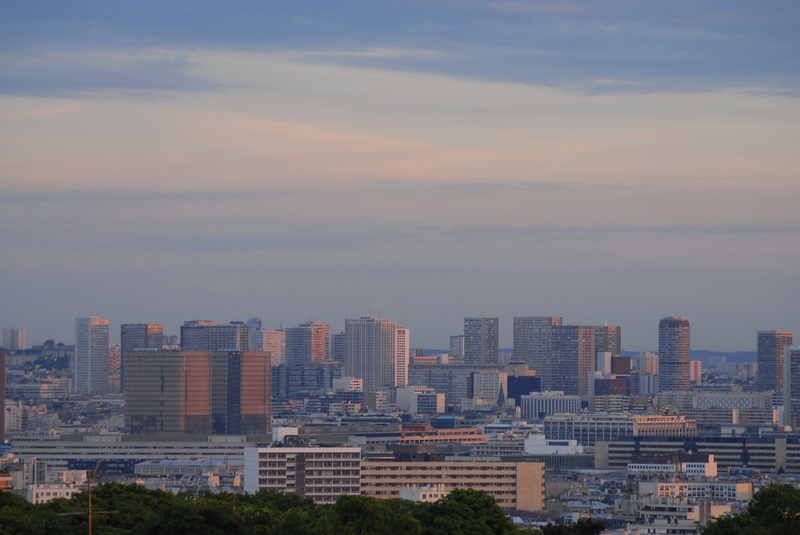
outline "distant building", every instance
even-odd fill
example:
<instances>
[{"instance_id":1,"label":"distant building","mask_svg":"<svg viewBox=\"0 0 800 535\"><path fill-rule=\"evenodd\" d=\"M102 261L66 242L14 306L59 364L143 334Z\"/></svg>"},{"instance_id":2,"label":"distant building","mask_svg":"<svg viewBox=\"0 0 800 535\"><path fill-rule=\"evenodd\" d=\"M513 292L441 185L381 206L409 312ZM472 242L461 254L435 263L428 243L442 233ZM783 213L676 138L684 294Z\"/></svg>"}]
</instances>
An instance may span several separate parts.
<instances>
[{"instance_id":1,"label":"distant building","mask_svg":"<svg viewBox=\"0 0 800 535\"><path fill-rule=\"evenodd\" d=\"M800 346L784 346L783 368L783 380L784 384L783 393L784 417L784 423L791 426L795 431L800 423Z\"/></svg>"},{"instance_id":2,"label":"distant building","mask_svg":"<svg viewBox=\"0 0 800 535\"><path fill-rule=\"evenodd\" d=\"M315 364L325 361L329 357L328 344L330 325L317 322L307 322L294 327L285 329L286 341L286 369L287 377L286 386L287 396L291 398L303 393L316 390L323 386L317 383L316 376L318 376L309 369Z\"/></svg>"},{"instance_id":3,"label":"distant building","mask_svg":"<svg viewBox=\"0 0 800 535\"><path fill-rule=\"evenodd\" d=\"M463 362L464 354L464 335L454 335L450 337L450 348L449 353L451 357L455 360L459 362Z\"/></svg>"},{"instance_id":4,"label":"distant building","mask_svg":"<svg viewBox=\"0 0 800 535\"><path fill-rule=\"evenodd\" d=\"M663 416L659 415L633 416L629 414L610 414L598 413L582 414L556 414L546 417L544 421L544 431L547 438L553 440L577 440L579 444L586 446L593 446L600 441L610 441L629 436L670 436L685 437L697 435L697 425L695 421L689 420L682 416Z\"/></svg>"},{"instance_id":5,"label":"distant building","mask_svg":"<svg viewBox=\"0 0 800 535\"><path fill-rule=\"evenodd\" d=\"M501 461L469 460L447 461L435 454L412 453L407 455L395 454L395 460L363 461L361 467L361 494L385 499L398 498L403 490L436 484L451 488L469 488L482 491L494 497L500 507L507 510L541 511L544 507L544 463L525 461Z\"/></svg>"},{"instance_id":6,"label":"distant building","mask_svg":"<svg viewBox=\"0 0 800 535\"><path fill-rule=\"evenodd\" d=\"M758 364L757 383L760 391L781 390L784 384L783 375L784 347L791 346L793 342L793 333L789 331L773 330L775 331L757 331L757 358Z\"/></svg>"},{"instance_id":7,"label":"distant building","mask_svg":"<svg viewBox=\"0 0 800 535\"><path fill-rule=\"evenodd\" d=\"M659 387L661 391L676 390L689 390L690 382L690 325L688 319L684 317L667 317L660 320L659 325Z\"/></svg>"},{"instance_id":8,"label":"distant building","mask_svg":"<svg viewBox=\"0 0 800 535\"><path fill-rule=\"evenodd\" d=\"M159 324L143 323L138 323L134 324L121 324L120 349L120 388L124 390L125 378L125 368L128 354L134 350L159 350L163 348L164 342L163 325Z\"/></svg>"},{"instance_id":9,"label":"distant building","mask_svg":"<svg viewBox=\"0 0 800 535\"><path fill-rule=\"evenodd\" d=\"M342 495L361 495L361 447L322 447L281 445L269 447L247 447L244 451L244 491L253 494L262 490L286 492L310 499L319 504L333 504Z\"/></svg>"},{"instance_id":10,"label":"distant building","mask_svg":"<svg viewBox=\"0 0 800 535\"><path fill-rule=\"evenodd\" d=\"M212 351L227 350L249 351L251 339L250 326L240 322L221 325L214 321L194 320L184 322L180 329L181 339L181 349L186 350Z\"/></svg>"},{"instance_id":11,"label":"distant building","mask_svg":"<svg viewBox=\"0 0 800 535\"><path fill-rule=\"evenodd\" d=\"M541 391L541 379L533 375L513 375L509 374L507 380L507 397L514 400L516 406L521 406L521 399L523 395Z\"/></svg>"},{"instance_id":12,"label":"distant building","mask_svg":"<svg viewBox=\"0 0 800 535\"><path fill-rule=\"evenodd\" d=\"M5 440L5 417L6 409L5 405L6 393L5 391L6 387L6 383L5 379L6 375L5 356L5 351L0 350L0 375L4 380L0 381L0 400L3 400L0 412L0 444L3 444Z\"/></svg>"},{"instance_id":13,"label":"distant building","mask_svg":"<svg viewBox=\"0 0 800 535\"><path fill-rule=\"evenodd\" d=\"M25 329L15 328L17 327L10 327L12 328L3 329L3 348L10 351L25 350L26 348L26 333Z\"/></svg>"},{"instance_id":14,"label":"distant building","mask_svg":"<svg viewBox=\"0 0 800 535\"><path fill-rule=\"evenodd\" d=\"M581 397L576 395L565 395L563 391L548 391L544 392L535 392L521 396L521 412L522 418L529 419L542 419L547 416L559 413L574 413L579 411L581 407Z\"/></svg>"},{"instance_id":15,"label":"distant building","mask_svg":"<svg viewBox=\"0 0 800 535\"><path fill-rule=\"evenodd\" d=\"M337 362L344 364L345 360L345 336L344 332L330 334L330 345L331 359Z\"/></svg>"},{"instance_id":16,"label":"distant building","mask_svg":"<svg viewBox=\"0 0 800 535\"><path fill-rule=\"evenodd\" d=\"M547 374L546 364L549 357L549 349L550 327L562 325L562 317L513 317L513 344L515 360L526 362L532 369L536 369L538 375Z\"/></svg>"},{"instance_id":17,"label":"distant building","mask_svg":"<svg viewBox=\"0 0 800 535\"><path fill-rule=\"evenodd\" d=\"M262 344L262 350L271 353L271 358L272 366L278 366L286 363L286 334L284 330L272 330L264 329L262 332L263 339Z\"/></svg>"},{"instance_id":18,"label":"distant building","mask_svg":"<svg viewBox=\"0 0 800 535\"><path fill-rule=\"evenodd\" d=\"M126 378L125 431L129 434L263 434L270 432L271 374L270 355L265 352L215 351L182 351L132 351L129 356Z\"/></svg>"},{"instance_id":19,"label":"distant building","mask_svg":"<svg viewBox=\"0 0 800 535\"><path fill-rule=\"evenodd\" d=\"M468 317L464 319L464 363L474 365L491 365L499 363L499 319L496 317L485 317Z\"/></svg>"},{"instance_id":20,"label":"distant building","mask_svg":"<svg viewBox=\"0 0 800 535\"><path fill-rule=\"evenodd\" d=\"M406 385L408 381L408 374L410 343L410 330L387 319L375 319L367 317L356 319L345 319L345 375L362 379L365 393L375 392L380 389Z\"/></svg>"},{"instance_id":21,"label":"distant building","mask_svg":"<svg viewBox=\"0 0 800 535\"><path fill-rule=\"evenodd\" d=\"M74 390L79 393L86 393L107 394L109 389L108 368L109 334L108 330L109 320L105 318L93 317L83 317L75 319L75 355L73 368Z\"/></svg>"}]
</instances>

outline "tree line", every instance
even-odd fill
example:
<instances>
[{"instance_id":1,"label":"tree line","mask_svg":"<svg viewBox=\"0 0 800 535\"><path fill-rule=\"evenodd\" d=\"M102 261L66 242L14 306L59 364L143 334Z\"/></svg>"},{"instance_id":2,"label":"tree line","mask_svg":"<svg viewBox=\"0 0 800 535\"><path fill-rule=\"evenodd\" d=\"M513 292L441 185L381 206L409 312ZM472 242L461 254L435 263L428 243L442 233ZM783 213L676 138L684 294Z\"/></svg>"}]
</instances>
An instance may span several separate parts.
<instances>
[{"instance_id":1,"label":"tree line","mask_svg":"<svg viewBox=\"0 0 800 535\"><path fill-rule=\"evenodd\" d=\"M323 506L293 494L262 490L255 494L215 493L207 492L175 494L134 485L107 483L92 489L92 532L96 535L395 535L515 535L532 532L515 525L497 504L492 496L472 489L456 489L439 501L430 503L352 495L341 496L334 505ZM72 497L35 505L12 493L0 491L0 535L83 535L89 532L89 496L85 491ZM595 535L603 529L602 522L588 520L570 527L551 525L541 529L542 535Z\"/></svg>"}]
</instances>

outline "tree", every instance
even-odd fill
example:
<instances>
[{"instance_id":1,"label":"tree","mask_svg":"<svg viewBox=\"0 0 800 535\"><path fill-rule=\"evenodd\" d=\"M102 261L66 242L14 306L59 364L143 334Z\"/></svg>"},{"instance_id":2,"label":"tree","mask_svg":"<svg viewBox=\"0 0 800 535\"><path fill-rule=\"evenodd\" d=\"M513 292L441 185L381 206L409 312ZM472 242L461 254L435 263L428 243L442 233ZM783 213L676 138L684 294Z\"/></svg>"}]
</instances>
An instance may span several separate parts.
<instances>
[{"instance_id":1,"label":"tree","mask_svg":"<svg viewBox=\"0 0 800 535\"><path fill-rule=\"evenodd\" d=\"M592 519L581 519L569 526L557 524L549 524L540 529L541 535L598 535L604 528L604 522Z\"/></svg>"},{"instance_id":2,"label":"tree","mask_svg":"<svg viewBox=\"0 0 800 535\"><path fill-rule=\"evenodd\" d=\"M744 512L728 517L723 517L713 520L701 529L701 535L792 535L800 533L800 490L791 484L769 485L759 491L753 498Z\"/></svg>"}]
</instances>

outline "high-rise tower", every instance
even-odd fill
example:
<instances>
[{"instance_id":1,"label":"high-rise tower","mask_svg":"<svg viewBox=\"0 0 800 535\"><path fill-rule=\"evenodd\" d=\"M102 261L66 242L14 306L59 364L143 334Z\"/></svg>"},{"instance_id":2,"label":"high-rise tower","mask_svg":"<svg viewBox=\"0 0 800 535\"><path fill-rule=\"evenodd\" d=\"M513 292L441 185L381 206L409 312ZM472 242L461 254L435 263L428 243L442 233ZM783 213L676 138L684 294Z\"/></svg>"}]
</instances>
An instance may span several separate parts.
<instances>
[{"instance_id":1,"label":"high-rise tower","mask_svg":"<svg viewBox=\"0 0 800 535\"><path fill-rule=\"evenodd\" d=\"M410 330L387 319L377 319L364 317L357 319L345 319L345 375L362 379L364 392L372 392L385 387L401 386L407 382L407 376L410 341Z\"/></svg>"},{"instance_id":2,"label":"high-rise tower","mask_svg":"<svg viewBox=\"0 0 800 535\"><path fill-rule=\"evenodd\" d=\"M793 345L793 333L789 331L775 330L771 331L757 331L757 359L758 363L757 382L760 391L780 390L783 388L783 371L784 347Z\"/></svg>"},{"instance_id":3,"label":"high-rise tower","mask_svg":"<svg viewBox=\"0 0 800 535\"><path fill-rule=\"evenodd\" d=\"M17 327L10 327L12 328L3 329L3 347L7 350L22 350L26 349L26 333L25 329L15 328Z\"/></svg>"},{"instance_id":4,"label":"high-rise tower","mask_svg":"<svg viewBox=\"0 0 800 535\"><path fill-rule=\"evenodd\" d=\"M537 376L542 377L546 376L548 383L551 379L552 373L550 362L552 326L562 326L562 317L513 317L513 334L514 360L520 362L526 362L530 369L536 370Z\"/></svg>"},{"instance_id":5,"label":"high-rise tower","mask_svg":"<svg viewBox=\"0 0 800 535\"><path fill-rule=\"evenodd\" d=\"M788 345L783 347L783 388L784 424L792 426L796 432L800 423L800 347Z\"/></svg>"},{"instance_id":6,"label":"high-rise tower","mask_svg":"<svg viewBox=\"0 0 800 535\"><path fill-rule=\"evenodd\" d=\"M135 350L130 352L126 380L125 428L128 434L161 434L176 433L199 434L262 434L270 432L271 374L271 358L268 352L216 351L161 351Z\"/></svg>"},{"instance_id":7,"label":"high-rise tower","mask_svg":"<svg viewBox=\"0 0 800 535\"><path fill-rule=\"evenodd\" d=\"M497 317L482 317L470 317L464 318L464 362L467 364L479 365L498 364L499 360L499 321Z\"/></svg>"},{"instance_id":8,"label":"high-rise tower","mask_svg":"<svg viewBox=\"0 0 800 535\"><path fill-rule=\"evenodd\" d=\"M660 391L688 390L690 382L690 325L687 317L667 317L660 320L659 325L659 347L658 354Z\"/></svg>"},{"instance_id":9,"label":"high-rise tower","mask_svg":"<svg viewBox=\"0 0 800 535\"><path fill-rule=\"evenodd\" d=\"M294 327L285 329L286 354L287 393L291 397L309 387L317 388L316 380L311 377L306 377L308 369L314 364L322 362L329 356L328 349L328 343L330 328L328 324L316 322L307 322Z\"/></svg>"},{"instance_id":10,"label":"high-rise tower","mask_svg":"<svg viewBox=\"0 0 800 535\"><path fill-rule=\"evenodd\" d=\"M93 317L84 317L75 319L75 356L73 366L74 391L81 393L90 393L107 394L109 389L108 372L109 331L108 333L109 320L105 318Z\"/></svg>"},{"instance_id":11,"label":"high-rise tower","mask_svg":"<svg viewBox=\"0 0 800 535\"><path fill-rule=\"evenodd\" d=\"M158 350L162 349L164 344L163 325L159 324L139 323L134 324L122 324L120 331L120 356L121 360L120 375L120 384L124 393L126 362L127 364L127 356L131 351L139 349Z\"/></svg>"}]
</instances>

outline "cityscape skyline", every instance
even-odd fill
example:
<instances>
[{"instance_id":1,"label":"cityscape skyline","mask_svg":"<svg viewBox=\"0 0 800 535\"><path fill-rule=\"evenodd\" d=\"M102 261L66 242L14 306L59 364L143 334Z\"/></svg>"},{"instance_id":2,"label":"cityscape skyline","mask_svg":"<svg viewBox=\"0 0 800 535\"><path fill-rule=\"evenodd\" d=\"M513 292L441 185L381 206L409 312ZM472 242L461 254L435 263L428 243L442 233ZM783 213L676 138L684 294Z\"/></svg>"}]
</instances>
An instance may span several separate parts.
<instances>
[{"instance_id":1,"label":"cityscape skyline","mask_svg":"<svg viewBox=\"0 0 800 535\"><path fill-rule=\"evenodd\" d=\"M259 316L211 320L183 320L163 323L153 322L119 322L111 318L103 317L108 323L108 344L122 344L121 330L128 328L159 327L164 337L174 337L179 342L188 343L187 348L206 349L217 346L210 338L204 346L202 325L215 327L219 332L218 337L234 336L226 332L231 328L238 328L236 338L250 339L250 347L258 350L264 342L261 337L311 325L325 326L328 331L327 344L333 344L333 336L345 330L346 322L358 318L354 316L342 318L340 322L322 322L318 320L304 320L293 324L281 321L273 326ZM417 343L416 328L412 348L431 350L451 351L452 337L464 338L465 329L471 320L491 320L494 329L499 325L497 345L499 350L509 350L518 344L525 352L527 348L521 340L532 335L528 323L539 321L547 324L569 326L586 326L602 328L601 332L611 329L615 330L614 352L649 352L658 353L662 334L661 323L670 317L659 318L656 327L652 328L652 344L646 347L635 347L626 342L630 333L626 328L624 339L617 331L625 325L609 326L607 322L594 323L574 322L557 316L515 316L504 322L502 317L474 317L466 316L461 318L456 328L461 330L439 336L440 341L431 344ZM696 345L692 334L691 351L744 352L758 353L764 333L788 333L789 338L794 329L752 329L750 345L726 351L715 347L700 347ZM63 338L45 334L53 329L42 328L42 339L28 337L27 347L40 344L49 339L56 343L75 344L76 340L75 322L84 316L70 318L72 332ZM257 321L260 334L258 339L251 339L247 332L253 321ZM534 355L520 355L523 361L538 362ZM190 332L200 326L199 341L195 341ZM333 349L329 346L325 349L330 357ZM14 328L23 331L30 331L26 328ZM411 326L415 322L402 321ZM684 317L672 316L677 319L688 319ZM233 347L240 347L237 342Z\"/></svg>"},{"instance_id":2,"label":"cityscape skyline","mask_svg":"<svg viewBox=\"0 0 800 535\"><path fill-rule=\"evenodd\" d=\"M655 350L657 319L671 315L691 318L694 347L724 351L755 350L753 331L779 329L800 331L800 227L799 198L800 68L794 58L800 5L773 1L725 5L702 1L680 6L622 2L353 2L351 10L318 0L300 4L230 2L223 5L144 1L112 8L91 0L78 6L63 2L16 3L3 16L0 73L0 273L0 326L26 328L28 345L52 338L69 342L72 319L89 313L112 319L114 339L121 323L154 322L175 334L180 321L203 318L221 321L261 315L270 327L322 320L340 330L345 318L391 317L413 330L415 346L448 348L448 336L460 333L463 317L500 317L500 345L511 345L513 316L553 315L570 324L623 326L626 350Z\"/></svg>"}]
</instances>

